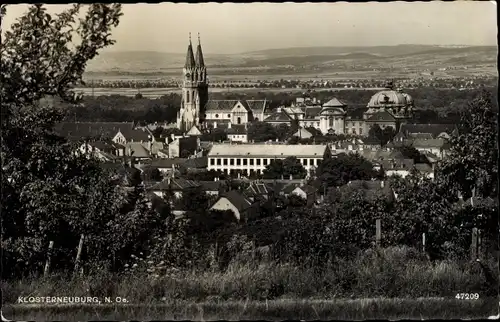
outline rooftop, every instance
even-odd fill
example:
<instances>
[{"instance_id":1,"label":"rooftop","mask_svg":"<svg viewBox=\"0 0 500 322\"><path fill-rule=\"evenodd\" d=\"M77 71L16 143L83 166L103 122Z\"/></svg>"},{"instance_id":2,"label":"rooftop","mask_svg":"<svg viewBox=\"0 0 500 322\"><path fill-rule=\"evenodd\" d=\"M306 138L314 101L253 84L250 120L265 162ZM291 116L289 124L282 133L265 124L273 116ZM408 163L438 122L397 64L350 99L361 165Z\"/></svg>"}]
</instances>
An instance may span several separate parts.
<instances>
[{"instance_id":1,"label":"rooftop","mask_svg":"<svg viewBox=\"0 0 500 322\"><path fill-rule=\"evenodd\" d=\"M296 156L297 157L313 157L322 158L327 148L327 145L299 145L277 144L245 144L241 145L223 144L214 144L208 155L209 157L220 156L251 156L284 157Z\"/></svg>"}]
</instances>

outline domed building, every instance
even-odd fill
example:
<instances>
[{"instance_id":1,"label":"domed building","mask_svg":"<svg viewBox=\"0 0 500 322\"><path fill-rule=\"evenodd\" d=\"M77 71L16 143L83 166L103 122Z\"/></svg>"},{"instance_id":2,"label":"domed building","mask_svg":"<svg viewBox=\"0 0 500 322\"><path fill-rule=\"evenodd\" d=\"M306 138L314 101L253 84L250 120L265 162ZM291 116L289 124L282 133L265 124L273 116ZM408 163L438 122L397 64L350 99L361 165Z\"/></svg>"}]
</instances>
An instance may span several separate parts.
<instances>
[{"instance_id":1,"label":"domed building","mask_svg":"<svg viewBox=\"0 0 500 322\"><path fill-rule=\"evenodd\" d=\"M363 115L363 119L365 124L365 133L368 133L369 130L373 125L378 124L383 129L390 126L396 131L398 131L401 125L405 123L413 117L413 100L410 95L399 90L394 90L392 83L389 83L386 90L381 91L372 96Z\"/></svg>"}]
</instances>

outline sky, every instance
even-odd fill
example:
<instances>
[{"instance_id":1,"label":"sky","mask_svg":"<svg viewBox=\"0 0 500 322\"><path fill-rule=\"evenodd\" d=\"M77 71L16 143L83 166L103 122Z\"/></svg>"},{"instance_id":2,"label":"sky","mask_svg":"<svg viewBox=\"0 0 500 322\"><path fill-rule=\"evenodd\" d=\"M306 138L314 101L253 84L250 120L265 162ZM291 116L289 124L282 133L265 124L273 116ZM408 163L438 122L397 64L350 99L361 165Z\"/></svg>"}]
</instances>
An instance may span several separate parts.
<instances>
[{"instance_id":1,"label":"sky","mask_svg":"<svg viewBox=\"0 0 500 322\"><path fill-rule=\"evenodd\" d=\"M433 1L429 2L311 3L208 3L186 4L171 3L151 4L124 4L120 24L112 33L117 42L109 51L152 51L178 53L185 52L188 41L188 33L192 33L193 42L197 42L197 33L201 33L201 41L205 53L231 54L275 48L330 46L369 46L411 44L450 45L478 45L497 46L497 30L496 3L489 1L461 1L447 2ZM3 31L26 11L27 5L21 4L7 6L7 14L2 24ZM47 5L49 13L55 13L63 11L66 5Z\"/></svg>"}]
</instances>

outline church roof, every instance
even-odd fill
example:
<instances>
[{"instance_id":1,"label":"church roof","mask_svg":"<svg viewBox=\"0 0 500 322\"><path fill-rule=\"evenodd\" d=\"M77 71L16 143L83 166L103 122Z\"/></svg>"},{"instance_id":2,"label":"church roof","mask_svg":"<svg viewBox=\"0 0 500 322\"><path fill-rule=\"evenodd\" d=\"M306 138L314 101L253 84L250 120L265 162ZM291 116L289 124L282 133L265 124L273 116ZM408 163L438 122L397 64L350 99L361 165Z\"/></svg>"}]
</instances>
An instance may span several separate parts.
<instances>
[{"instance_id":1,"label":"church roof","mask_svg":"<svg viewBox=\"0 0 500 322\"><path fill-rule=\"evenodd\" d=\"M292 118L284 111L276 111L263 120L266 122L288 122L292 120Z\"/></svg>"},{"instance_id":2,"label":"church roof","mask_svg":"<svg viewBox=\"0 0 500 322\"><path fill-rule=\"evenodd\" d=\"M345 107L346 105L345 103L338 99L334 97L335 98L333 98L327 102L323 104L323 107Z\"/></svg>"},{"instance_id":3,"label":"church roof","mask_svg":"<svg viewBox=\"0 0 500 322\"><path fill-rule=\"evenodd\" d=\"M205 106L205 111L226 111L228 112L232 110L235 105L239 102L248 110L254 113L262 113L268 105L269 101L265 100L209 100Z\"/></svg>"},{"instance_id":4,"label":"church roof","mask_svg":"<svg viewBox=\"0 0 500 322\"><path fill-rule=\"evenodd\" d=\"M186 57L186 61L184 67L184 68L189 69L191 69L195 67L196 65L193 52L191 41L190 41L187 52Z\"/></svg>"},{"instance_id":5,"label":"church roof","mask_svg":"<svg viewBox=\"0 0 500 322\"><path fill-rule=\"evenodd\" d=\"M205 67L203 55L201 45L201 44L199 41L197 48L195 62L196 67Z\"/></svg>"}]
</instances>

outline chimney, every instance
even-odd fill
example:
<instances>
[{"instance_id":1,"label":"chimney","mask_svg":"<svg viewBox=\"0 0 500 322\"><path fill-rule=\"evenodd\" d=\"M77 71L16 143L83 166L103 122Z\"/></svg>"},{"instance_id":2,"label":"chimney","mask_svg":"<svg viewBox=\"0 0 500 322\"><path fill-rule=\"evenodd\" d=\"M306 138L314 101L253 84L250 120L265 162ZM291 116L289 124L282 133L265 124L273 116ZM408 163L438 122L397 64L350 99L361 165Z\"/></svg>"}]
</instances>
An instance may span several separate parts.
<instances>
[{"instance_id":1,"label":"chimney","mask_svg":"<svg viewBox=\"0 0 500 322\"><path fill-rule=\"evenodd\" d=\"M231 129L231 124L233 123L229 122L228 125L228 129Z\"/></svg>"},{"instance_id":2,"label":"chimney","mask_svg":"<svg viewBox=\"0 0 500 322\"><path fill-rule=\"evenodd\" d=\"M293 175L290 174L289 179L289 180L293 180Z\"/></svg>"}]
</instances>

